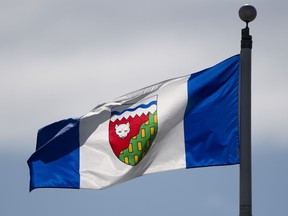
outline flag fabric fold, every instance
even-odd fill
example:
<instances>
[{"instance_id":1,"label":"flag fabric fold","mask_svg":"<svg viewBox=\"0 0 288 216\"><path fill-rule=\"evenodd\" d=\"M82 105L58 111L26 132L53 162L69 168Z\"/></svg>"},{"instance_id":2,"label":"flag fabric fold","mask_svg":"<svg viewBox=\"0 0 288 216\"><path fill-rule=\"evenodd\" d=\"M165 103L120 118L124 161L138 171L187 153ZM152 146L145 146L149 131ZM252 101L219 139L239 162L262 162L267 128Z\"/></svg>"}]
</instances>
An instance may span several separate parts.
<instances>
[{"instance_id":1,"label":"flag fabric fold","mask_svg":"<svg viewBox=\"0 0 288 216\"><path fill-rule=\"evenodd\" d=\"M79 118L63 120L44 127L38 131L36 150L28 160L30 171L30 190L37 188L85 188L100 189L124 182L146 174L177 169L184 169L188 168L239 164L238 93L239 71L239 55L235 55L208 69L189 75L164 81L125 95L112 101L98 106L85 115Z\"/></svg>"}]
</instances>

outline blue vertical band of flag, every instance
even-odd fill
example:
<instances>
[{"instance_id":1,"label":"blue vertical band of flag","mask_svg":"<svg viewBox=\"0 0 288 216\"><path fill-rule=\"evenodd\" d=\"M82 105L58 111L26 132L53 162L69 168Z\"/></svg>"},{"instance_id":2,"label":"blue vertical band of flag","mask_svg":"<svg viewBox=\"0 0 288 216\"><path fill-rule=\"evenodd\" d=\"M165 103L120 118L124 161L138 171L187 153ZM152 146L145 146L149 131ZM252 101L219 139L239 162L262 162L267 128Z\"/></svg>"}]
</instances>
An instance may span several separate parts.
<instances>
[{"instance_id":1,"label":"blue vertical band of flag","mask_svg":"<svg viewBox=\"0 0 288 216\"><path fill-rule=\"evenodd\" d=\"M236 164L239 163L238 108L238 91L239 69L239 62L240 56L236 55L220 63L213 67L191 75L188 81L188 101L184 118L184 134L185 138L186 168L220 165Z\"/></svg>"},{"instance_id":2,"label":"blue vertical band of flag","mask_svg":"<svg viewBox=\"0 0 288 216\"><path fill-rule=\"evenodd\" d=\"M79 119L66 119L47 126L38 131L36 152L29 158L28 163L30 170L30 191L36 188L47 188L51 187L64 188L80 188L79 159Z\"/></svg>"}]
</instances>

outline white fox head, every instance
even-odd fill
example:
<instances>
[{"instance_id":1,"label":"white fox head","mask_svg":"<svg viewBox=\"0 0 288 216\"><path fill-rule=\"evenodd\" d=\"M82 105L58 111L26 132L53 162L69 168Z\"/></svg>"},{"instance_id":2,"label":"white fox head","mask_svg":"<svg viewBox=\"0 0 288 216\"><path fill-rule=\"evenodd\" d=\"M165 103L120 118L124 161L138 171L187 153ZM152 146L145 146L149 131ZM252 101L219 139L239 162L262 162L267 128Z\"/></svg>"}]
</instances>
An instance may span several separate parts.
<instances>
[{"instance_id":1,"label":"white fox head","mask_svg":"<svg viewBox=\"0 0 288 216\"><path fill-rule=\"evenodd\" d=\"M115 125L115 131L117 135L121 138L125 138L128 134L130 131L130 123L128 122L125 124Z\"/></svg>"}]
</instances>

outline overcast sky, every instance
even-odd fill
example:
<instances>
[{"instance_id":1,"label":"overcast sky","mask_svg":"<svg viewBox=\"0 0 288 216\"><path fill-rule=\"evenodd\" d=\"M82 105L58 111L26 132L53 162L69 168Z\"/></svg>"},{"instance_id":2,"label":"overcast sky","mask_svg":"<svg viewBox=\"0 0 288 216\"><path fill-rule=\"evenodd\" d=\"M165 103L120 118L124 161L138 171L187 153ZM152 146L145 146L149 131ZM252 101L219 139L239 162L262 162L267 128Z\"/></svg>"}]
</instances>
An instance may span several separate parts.
<instances>
[{"instance_id":1,"label":"overcast sky","mask_svg":"<svg viewBox=\"0 0 288 216\"><path fill-rule=\"evenodd\" d=\"M245 25L238 16L238 10L245 2L255 6L258 12L256 20L249 24L253 39L252 74L253 212L254 216L287 215L288 174L286 169L288 150L288 82L287 59L288 17L286 1L251 0L251 1L208 0L204 1L196 0L142 0L78 0L0 0L0 120L0 215L27 215L31 216L72 215L153 215L239 215L239 166L205 168L173 171L145 176L105 190L38 189L29 194L29 171L26 162L35 149L37 130L46 125L65 118L82 116L99 104L143 87L171 78L189 74L210 67L227 58L240 52L240 32Z\"/></svg>"}]
</instances>

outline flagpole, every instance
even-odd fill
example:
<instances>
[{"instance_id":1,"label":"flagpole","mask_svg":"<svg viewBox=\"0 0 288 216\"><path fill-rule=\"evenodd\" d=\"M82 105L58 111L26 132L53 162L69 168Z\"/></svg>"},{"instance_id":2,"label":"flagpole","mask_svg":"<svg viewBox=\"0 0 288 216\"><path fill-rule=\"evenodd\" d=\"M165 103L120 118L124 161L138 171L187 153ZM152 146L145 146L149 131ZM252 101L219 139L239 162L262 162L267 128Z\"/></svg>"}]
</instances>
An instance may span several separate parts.
<instances>
[{"instance_id":1,"label":"flagpole","mask_svg":"<svg viewBox=\"0 0 288 216\"><path fill-rule=\"evenodd\" d=\"M249 5L243 5L239 10L239 16L242 21L246 22L246 27L242 31L241 47L240 58L240 120L240 216L252 216L252 185L251 152L251 59L252 41L252 37L249 33L248 23L252 21L256 18L257 12L253 6Z\"/></svg>"}]
</instances>

